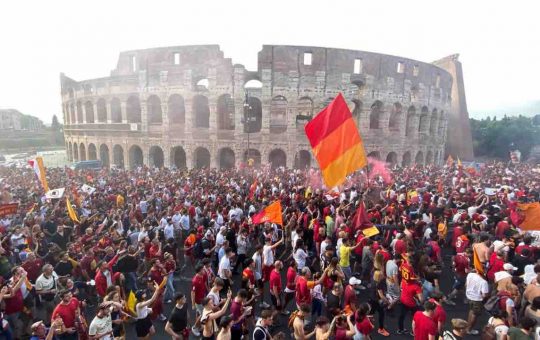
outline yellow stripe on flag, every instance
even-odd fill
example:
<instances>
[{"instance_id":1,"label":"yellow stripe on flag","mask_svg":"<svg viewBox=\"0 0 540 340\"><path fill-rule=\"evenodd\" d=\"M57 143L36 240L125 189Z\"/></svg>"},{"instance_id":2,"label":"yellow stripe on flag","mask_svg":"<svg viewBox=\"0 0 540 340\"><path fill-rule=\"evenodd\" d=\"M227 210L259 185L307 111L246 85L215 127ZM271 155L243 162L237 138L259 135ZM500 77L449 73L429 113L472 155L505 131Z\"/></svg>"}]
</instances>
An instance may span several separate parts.
<instances>
[{"instance_id":1,"label":"yellow stripe on flag","mask_svg":"<svg viewBox=\"0 0 540 340\"><path fill-rule=\"evenodd\" d=\"M72 206L68 197L66 197L66 205L69 217L70 217L72 221L80 224L80 222L76 213Z\"/></svg>"},{"instance_id":2,"label":"yellow stripe on flag","mask_svg":"<svg viewBox=\"0 0 540 340\"><path fill-rule=\"evenodd\" d=\"M482 263L480 260L476 250L474 246L473 249L473 264L475 269L478 274L484 276L485 274L484 268Z\"/></svg>"},{"instance_id":3,"label":"yellow stripe on flag","mask_svg":"<svg viewBox=\"0 0 540 340\"><path fill-rule=\"evenodd\" d=\"M360 168L367 166L367 160L362 143L359 143L348 150L342 155L326 167L322 172L323 177L327 186L332 187L337 186L343 183L348 175Z\"/></svg>"},{"instance_id":4,"label":"yellow stripe on flag","mask_svg":"<svg viewBox=\"0 0 540 340\"><path fill-rule=\"evenodd\" d=\"M40 181L43 187L45 192L47 192L49 191L48 182L47 182L45 170L42 157L36 157L37 164L40 172L39 177L40 175Z\"/></svg>"}]
</instances>

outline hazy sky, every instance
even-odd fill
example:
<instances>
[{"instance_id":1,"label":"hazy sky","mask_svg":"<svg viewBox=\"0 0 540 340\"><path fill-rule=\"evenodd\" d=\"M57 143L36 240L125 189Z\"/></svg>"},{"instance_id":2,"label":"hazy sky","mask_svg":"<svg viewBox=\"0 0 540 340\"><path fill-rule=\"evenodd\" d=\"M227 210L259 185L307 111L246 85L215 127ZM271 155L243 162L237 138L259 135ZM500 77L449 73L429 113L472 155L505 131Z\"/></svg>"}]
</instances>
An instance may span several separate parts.
<instances>
[{"instance_id":1,"label":"hazy sky","mask_svg":"<svg viewBox=\"0 0 540 340\"><path fill-rule=\"evenodd\" d=\"M363 50L391 54L429 62L458 52L463 65L469 112L475 116L501 107L518 106L540 99L540 21L538 17L540 6L538 1L386 1L382 0L324 1L273 0L269 1L205 1L201 0L151 1L100 1L22 1L2 1L0 27L0 108L13 108L39 117L49 124L54 113L62 117L60 96L59 73L63 72L77 81L106 76L115 68L119 51L155 47L194 44L219 44L226 56L252 70L256 70L257 54L263 44L309 45Z\"/></svg>"}]
</instances>

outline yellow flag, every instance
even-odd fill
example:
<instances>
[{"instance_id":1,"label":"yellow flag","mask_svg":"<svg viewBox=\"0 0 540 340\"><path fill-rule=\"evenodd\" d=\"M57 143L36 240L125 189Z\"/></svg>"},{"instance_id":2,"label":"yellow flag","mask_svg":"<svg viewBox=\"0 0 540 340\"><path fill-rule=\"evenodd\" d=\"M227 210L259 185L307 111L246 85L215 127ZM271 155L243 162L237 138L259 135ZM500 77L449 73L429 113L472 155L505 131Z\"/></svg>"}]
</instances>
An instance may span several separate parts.
<instances>
[{"instance_id":1,"label":"yellow flag","mask_svg":"<svg viewBox=\"0 0 540 340\"><path fill-rule=\"evenodd\" d=\"M80 223L77 214L73 208L68 197L66 197L66 205L69 217L70 217L73 222Z\"/></svg>"},{"instance_id":2,"label":"yellow flag","mask_svg":"<svg viewBox=\"0 0 540 340\"><path fill-rule=\"evenodd\" d=\"M137 300L134 292L131 290L128 296L127 302L126 303L126 307L127 311L133 315L136 315L135 306L136 306Z\"/></svg>"},{"instance_id":3,"label":"yellow flag","mask_svg":"<svg viewBox=\"0 0 540 340\"><path fill-rule=\"evenodd\" d=\"M117 207L122 207L124 204L125 200L123 196L119 194L118 194L116 198L116 201Z\"/></svg>"},{"instance_id":4,"label":"yellow flag","mask_svg":"<svg viewBox=\"0 0 540 340\"><path fill-rule=\"evenodd\" d=\"M457 160L457 165L458 167L462 167L462 163L458 155Z\"/></svg>"},{"instance_id":5,"label":"yellow flag","mask_svg":"<svg viewBox=\"0 0 540 340\"><path fill-rule=\"evenodd\" d=\"M159 285L159 288L157 289L161 289L159 290L163 289L163 286L164 288L167 282L168 278L168 277L164 277L162 281Z\"/></svg>"}]
</instances>

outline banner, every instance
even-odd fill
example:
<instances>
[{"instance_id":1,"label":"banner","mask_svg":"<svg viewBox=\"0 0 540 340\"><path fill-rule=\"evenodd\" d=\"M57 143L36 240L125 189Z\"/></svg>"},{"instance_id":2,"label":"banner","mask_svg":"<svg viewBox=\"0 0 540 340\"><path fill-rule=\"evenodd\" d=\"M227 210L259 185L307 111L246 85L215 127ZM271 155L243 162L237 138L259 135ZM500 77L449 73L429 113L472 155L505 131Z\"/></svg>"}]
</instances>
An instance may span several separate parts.
<instances>
[{"instance_id":1,"label":"banner","mask_svg":"<svg viewBox=\"0 0 540 340\"><path fill-rule=\"evenodd\" d=\"M18 213L17 212L19 204L17 203L10 203L8 204L1 204L0 207L0 217L4 217L8 215L14 214Z\"/></svg>"},{"instance_id":2,"label":"banner","mask_svg":"<svg viewBox=\"0 0 540 340\"><path fill-rule=\"evenodd\" d=\"M65 188L57 188L59 189L54 189L50 190L45 193L45 197L48 199L58 199L62 198L64 194Z\"/></svg>"},{"instance_id":3,"label":"banner","mask_svg":"<svg viewBox=\"0 0 540 340\"><path fill-rule=\"evenodd\" d=\"M87 194L91 195L96 189L93 187L86 184L83 184L81 188L81 192L82 191Z\"/></svg>"},{"instance_id":4,"label":"banner","mask_svg":"<svg viewBox=\"0 0 540 340\"><path fill-rule=\"evenodd\" d=\"M42 185L43 188L45 192L49 191L48 182L47 182L45 170L42 157L36 157L36 159L30 160L28 161L29 165L33 168L36 175Z\"/></svg>"}]
</instances>

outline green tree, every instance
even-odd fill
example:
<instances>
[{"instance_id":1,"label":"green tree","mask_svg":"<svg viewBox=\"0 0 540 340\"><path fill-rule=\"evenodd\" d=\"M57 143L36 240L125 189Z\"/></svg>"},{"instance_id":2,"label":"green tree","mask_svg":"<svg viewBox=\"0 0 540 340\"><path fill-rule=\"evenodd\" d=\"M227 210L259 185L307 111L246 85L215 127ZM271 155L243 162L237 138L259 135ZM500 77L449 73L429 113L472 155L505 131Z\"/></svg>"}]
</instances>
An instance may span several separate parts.
<instances>
[{"instance_id":1,"label":"green tree","mask_svg":"<svg viewBox=\"0 0 540 340\"><path fill-rule=\"evenodd\" d=\"M520 150L522 154L522 159L527 159L532 146L540 144L540 126L534 125L532 119L524 116L512 117L505 116L501 120L486 118L481 120L471 119L470 123L473 140L473 146L475 155L481 157L508 159L511 146L513 144L515 148Z\"/></svg>"}]
</instances>

